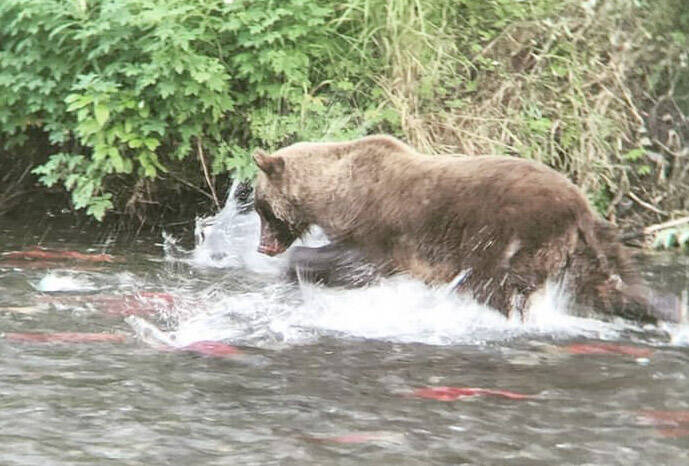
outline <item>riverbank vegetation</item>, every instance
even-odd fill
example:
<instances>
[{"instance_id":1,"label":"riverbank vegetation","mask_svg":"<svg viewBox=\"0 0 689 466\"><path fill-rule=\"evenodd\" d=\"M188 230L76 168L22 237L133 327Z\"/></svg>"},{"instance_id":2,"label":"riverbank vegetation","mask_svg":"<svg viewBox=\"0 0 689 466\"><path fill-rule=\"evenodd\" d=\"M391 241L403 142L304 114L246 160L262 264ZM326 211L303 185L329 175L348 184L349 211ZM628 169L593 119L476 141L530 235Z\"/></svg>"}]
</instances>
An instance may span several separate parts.
<instances>
[{"instance_id":1,"label":"riverbank vegetation","mask_svg":"<svg viewBox=\"0 0 689 466\"><path fill-rule=\"evenodd\" d=\"M11 212L29 192L68 192L64 205L97 218L132 218L152 226L179 215L192 216L222 203L231 178L253 177L249 155L255 147L274 149L295 141L346 139L377 132L392 133L427 153L508 154L539 160L565 173L583 188L602 215L628 227L658 223L686 214L689 209L689 72L689 6L682 0L344 0L72 0L4 0L0 6L0 212Z\"/></svg>"}]
</instances>

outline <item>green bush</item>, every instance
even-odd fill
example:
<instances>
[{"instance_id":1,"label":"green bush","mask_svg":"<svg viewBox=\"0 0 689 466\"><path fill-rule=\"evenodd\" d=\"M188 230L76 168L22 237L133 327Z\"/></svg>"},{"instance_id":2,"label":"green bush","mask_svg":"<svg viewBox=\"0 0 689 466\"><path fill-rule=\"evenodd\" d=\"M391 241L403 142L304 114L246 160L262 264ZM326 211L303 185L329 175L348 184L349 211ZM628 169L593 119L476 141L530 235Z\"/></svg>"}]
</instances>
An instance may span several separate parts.
<instances>
[{"instance_id":1,"label":"green bush","mask_svg":"<svg viewBox=\"0 0 689 466\"><path fill-rule=\"evenodd\" d=\"M324 71L319 66L332 59L329 44L332 34L327 22L332 12L325 2L310 0L248 1L168 0L104 0L100 1L6 0L0 6L0 109L0 130L7 149L19 150L26 141L27 128L35 125L46 131L57 150L46 163L33 170L48 187L60 182L72 193L73 205L100 219L113 205L113 189L127 177L155 179L185 159L210 157L208 164L214 175L234 169L241 176L251 176L247 154L251 145L278 146L301 133L320 132L335 112L340 119L349 111L311 93Z\"/></svg>"}]
</instances>

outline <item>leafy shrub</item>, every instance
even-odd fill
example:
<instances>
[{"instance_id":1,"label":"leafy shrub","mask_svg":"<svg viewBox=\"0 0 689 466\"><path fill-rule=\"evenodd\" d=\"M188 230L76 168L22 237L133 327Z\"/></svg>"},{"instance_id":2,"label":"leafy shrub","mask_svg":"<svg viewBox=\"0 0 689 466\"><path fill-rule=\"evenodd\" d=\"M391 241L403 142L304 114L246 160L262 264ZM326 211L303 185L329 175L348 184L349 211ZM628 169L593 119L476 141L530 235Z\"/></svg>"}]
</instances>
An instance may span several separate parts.
<instances>
[{"instance_id":1,"label":"leafy shrub","mask_svg":"<svg viewBox=\"0 0 689 466\"><path fill-rule=\"evenodd\" d=\"M313 121L324 121L332 110L327 101L309 93L319 76L313 69L328 55L328 16L332 11L315 0L250 1L126 0L77 1L41 0L5 0L0 6L0 98L5 104L0 109L0 129L7 148L22 147L28 126L43 127L57 149L47 162L33 170L48 187L59 182L72 193L73 205L100 219L113 204L113 187L127 177L156 179L189 158L210 156L213 175L234 169L239 176L251 176L247 146L260 145L275 147L304 132L315 131ZM304 123L313 113L320 117ZM339 116L346 115L346 109L339 109Z\"/></svg>"}]
</instances>

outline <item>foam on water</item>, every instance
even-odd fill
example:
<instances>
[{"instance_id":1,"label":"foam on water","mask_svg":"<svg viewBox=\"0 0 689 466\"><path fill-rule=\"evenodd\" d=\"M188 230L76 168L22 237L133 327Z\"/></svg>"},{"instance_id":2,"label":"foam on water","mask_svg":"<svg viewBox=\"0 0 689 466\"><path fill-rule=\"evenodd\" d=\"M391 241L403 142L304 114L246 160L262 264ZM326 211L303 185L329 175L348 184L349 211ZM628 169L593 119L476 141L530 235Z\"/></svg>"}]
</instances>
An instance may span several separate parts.
<instances>
[{"instance_id":1,"label":"foam on water","mask_svg":"<svg viewBox=\"0 0 689 466\"><path fill-rule=\"evenodd\" d=\"M311 343L321 336L328 335L342 338L371 339L407 343L415 342L435 345L478 344L534 335L544 335L557 338L580 337L609 339L617 337L624 325L570 316L563 311L563 304L557 302L557 293L548 291L534 303L526 322L516 319L506 319L503 315L468 298L449 293L447 289L434 289L408 277L394 277L373 286L355 289L339 289L307 284L296 286L276 285L253 292L218 294L211 300L204 301L199 312L180 319L175 331L160 337L173 340L181 346L204 340L225 340L237 344L264 347Z\"/></svg>"},{"instance_id":2,"label":"foam on water","mask_svg":"<svg viewBox=\"0 0 689 466\"><path fill-rule=\"evenodd\" d=\"M120 272L112 274L105 272L91 272L76 270L63 270L55 269L47 272L36 282L31 282L31 285L38 291L46 293L78 293L98 291L109 289L121 291L131 290L133 292L139 288L140 284L140 278L128 272Z\"/></svg>"},{"instance_id":3,"label":"foam on water","mask_svg":"<svg viewBox=\"0 0 689 466\"><path fill-rule=\"evenodd\" d=\"M90 277L83 273L68 271L51 271L46 274L36 283L32 284L36 290L43 292L72 292L95 291L99 288Z\"/></svg>"},{"instance_id":4,"label":"foam on water","mask_svg":"<svg viewBox=\"0 0 689 466\"><path fill-rule=\"evenodd\" d=\"M670 341L671 345L676 346L689 346L689 325L683 324L685 325L669 325L664 328L670 336Z\"/></svg>"},{"instance_id":5,"label":"foam on water","mask_svg":"<svg viewBox=\"0 0 689 466\"><path fill-rule=\"evenodd\" d=\"M289 284L281 276L285 259L267 257L256 252L259 234L259 218L254 212L241 214L231 192L225 208L214 217L197 220L197 244L193 251L181 251L168 236L165 246L168 260L185 262L197 267L219 267L231 269L228 273L253 274L270 280L266 285L249 291L229 292L213 287L212 291L200 289L194 310L180 309L176 330L159 338L171 338L181 346L202 340L225 340L237 344L261 346L304 344L326 335L348 338L361 338L400 342L414 342L437 345L460 344L478 344L535 335L613 339L629 325L618 321L613 323L567 315L568 298L551 284L533 301L525 321L518 318L510 320L499 313L451 291L451 287L431 288L413 279L402 276L385 279L374 285L355 289L330 288L306 283ZM302 242L308 245L322 244L326 238L318 231Z\"/></svg>"}]
</instances>

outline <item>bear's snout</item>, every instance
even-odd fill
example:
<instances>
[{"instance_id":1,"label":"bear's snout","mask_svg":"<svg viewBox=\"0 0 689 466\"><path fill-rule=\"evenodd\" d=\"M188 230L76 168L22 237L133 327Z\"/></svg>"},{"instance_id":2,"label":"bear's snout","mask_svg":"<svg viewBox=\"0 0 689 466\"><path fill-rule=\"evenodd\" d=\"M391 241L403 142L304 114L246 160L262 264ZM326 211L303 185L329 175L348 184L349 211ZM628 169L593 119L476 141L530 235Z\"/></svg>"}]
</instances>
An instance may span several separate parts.
<instances>
[{"instance_id":1,"label":"bear's snout","mask_svg":"<svg viewBox=\"0 0 689 466\"><path fill-rule=\"evenodd\" d=\"M261 238L260 244L257 249L258 252L270 256L274 256L278 254L282 253L287 249L277 240L272 238L268 239Z\"/></svg>"}]
</instances>

